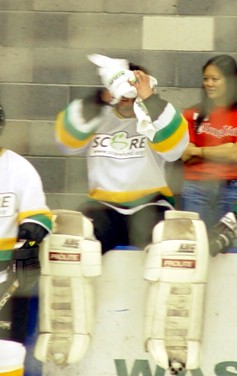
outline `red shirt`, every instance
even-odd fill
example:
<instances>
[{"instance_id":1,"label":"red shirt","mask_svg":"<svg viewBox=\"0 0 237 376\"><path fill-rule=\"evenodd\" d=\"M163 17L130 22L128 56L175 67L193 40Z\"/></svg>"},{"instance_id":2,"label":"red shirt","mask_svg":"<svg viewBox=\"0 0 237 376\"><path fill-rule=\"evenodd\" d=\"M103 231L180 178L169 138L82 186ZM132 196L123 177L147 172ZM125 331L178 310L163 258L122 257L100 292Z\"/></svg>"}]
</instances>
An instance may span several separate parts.
<instances>
[{"instance_id":1,"label":"red shirt","mask_svg":"<svg viewBox=\"0 0 237 376\"><path fill-rule=\"evenodd\" d=\"M187 119L189 128L190 142L195 144L197 147L214 146L230 142L235 143L237 142L237 109L230 110L225 107L218 107L213 110L208 119L204 119L204 120L199 127L197 133L195 131L195 120L198 114L198 110L195 108L186 109L183 113L184 117ZM237 179L237 164L223 163L205 160L201 160L201 162L188 165L189 164L184 164L184 178L187 180L226 180Z\"/></svg>"}]
</instances>

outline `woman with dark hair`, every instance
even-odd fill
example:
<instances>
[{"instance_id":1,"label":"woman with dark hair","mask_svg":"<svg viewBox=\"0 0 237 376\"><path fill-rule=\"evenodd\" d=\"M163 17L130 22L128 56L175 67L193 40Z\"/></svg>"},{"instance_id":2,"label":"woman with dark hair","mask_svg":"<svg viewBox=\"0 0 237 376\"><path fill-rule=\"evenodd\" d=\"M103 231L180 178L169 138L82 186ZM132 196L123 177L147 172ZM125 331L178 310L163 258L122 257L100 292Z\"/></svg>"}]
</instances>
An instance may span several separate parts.
<instances>
[{"instance_id":1,"label":"woman with dark hair","mask_svg":"<svg viewBox=\"0 0 237 376\"><path fill-rule=\"evenodd\" d=\"M183 115L187 119L189 127L190 142L182 156L182 160L184 163L184 180L181 192L181 206L182 210L198 212L206 224L208 228L212 227L222 216L233 208L234 203L237 199L237 88L237 65L235 60L229 55L220 55L214 57L207 61L202 70L203 74L203 91L200 103L184 111Z\"/></svg>"}]
</instances>

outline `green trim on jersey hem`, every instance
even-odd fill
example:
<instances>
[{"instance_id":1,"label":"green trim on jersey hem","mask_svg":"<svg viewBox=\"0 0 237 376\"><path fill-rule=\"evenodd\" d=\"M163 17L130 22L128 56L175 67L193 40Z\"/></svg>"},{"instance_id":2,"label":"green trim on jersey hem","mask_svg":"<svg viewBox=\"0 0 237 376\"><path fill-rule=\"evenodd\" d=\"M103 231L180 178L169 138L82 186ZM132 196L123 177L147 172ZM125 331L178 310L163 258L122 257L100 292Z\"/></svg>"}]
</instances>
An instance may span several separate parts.
<instances>
[{"instance_id":1,"label":"green trim on jersey hem","mask_svg":"<svg viewBox=\"0 0 237 376\"><path fill-rule=\"evenodd\" d=\"M12 258L13 252L15 251L11 250L1 250L0 253L0 262L3 261L10 261Z\"/></svg>"}]
</instances>

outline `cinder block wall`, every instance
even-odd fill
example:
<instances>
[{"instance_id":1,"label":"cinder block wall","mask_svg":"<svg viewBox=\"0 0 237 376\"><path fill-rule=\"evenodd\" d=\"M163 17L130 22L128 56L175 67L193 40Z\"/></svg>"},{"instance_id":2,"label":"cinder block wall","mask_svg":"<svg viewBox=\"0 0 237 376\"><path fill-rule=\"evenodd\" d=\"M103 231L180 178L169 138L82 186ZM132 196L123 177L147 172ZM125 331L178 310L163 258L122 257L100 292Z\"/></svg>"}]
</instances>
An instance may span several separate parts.
<instances>
[{"instance_id":1,"label":"cinder block wall","mask_svg":"<svg viewBox=\"0 0 237 376\"><path fill-rule=\"evenodd\" d=\"M0 100L6 112L7 126L1 140L2 145L26 156L38 170L42 178L48 202L51 208L77 209L79 203L84 200L87 188L85 159L79 157L64 157L59 151L55 143L53 130L56 114L71 100L77 96L85 96L96 86L101 85L93 65L88 61L86 56L91 53L101 53L111 57L124 58L147 67L151 74L158 78L161 95L169 100L181 110L199 100L201 80L201 68L208 58L220 53L227 53L237 58L237 0L208 0L115 0L0 0ZM177 196L182 182L182 164L178 162L168 166L168 178L172 174L171 186Z\"/></svg>"}]
</instances>

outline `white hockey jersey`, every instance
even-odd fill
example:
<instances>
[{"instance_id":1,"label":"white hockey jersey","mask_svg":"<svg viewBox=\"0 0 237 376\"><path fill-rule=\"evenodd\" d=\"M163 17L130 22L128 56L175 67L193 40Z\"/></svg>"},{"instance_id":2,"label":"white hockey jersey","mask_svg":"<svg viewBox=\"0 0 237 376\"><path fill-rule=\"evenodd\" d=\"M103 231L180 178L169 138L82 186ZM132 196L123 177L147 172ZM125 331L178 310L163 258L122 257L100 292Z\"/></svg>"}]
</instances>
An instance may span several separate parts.
<instances>
[{"instance_id":1,"label":"white hockey jersey","mask_svg":"<svg viewBox=\"0 0 237 376\"><path fill-rule=\"evenodd\" d=\"M119 211L128 214L148 204L160 202L174 204L173 195L166 182L164 168L166 161L173 161L179 159L188 142L187 122L179 112L169 103L161 99L157 95L153 95L143 102L152 120L152 125L156 132L152 140L145 133L138 130L137 118L121 118L113 107L100 105L91 105L85 100L75 100L63 111L59 114L56 123L56 137L64 152L70 154L83 154L87 156L88 170L89 197L113 206ZM95 115L90 121L85 121L85 113L94 111Z\"/></svg>"},{"instance_id":2,"label":"white hockey jersey","mask_svg":"<svg viewBox=\"0 0 237 376\"><path fill-rule=\"evenodd\" d=\"M34 167L23 157L10 150L2 149L0 152L0 260L7 260L11 259L12 251L17 239L19 225L25 222L32 222L40 225L50 232L52 227L52 214L46 204L45 196L40 177Z\"/></svg>"}]
</instances>

